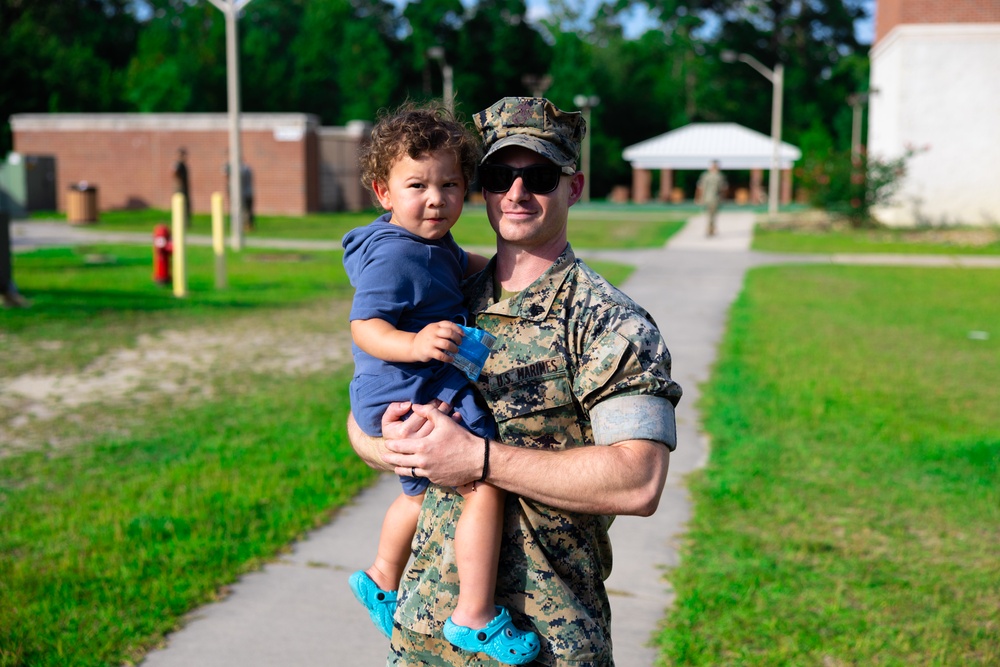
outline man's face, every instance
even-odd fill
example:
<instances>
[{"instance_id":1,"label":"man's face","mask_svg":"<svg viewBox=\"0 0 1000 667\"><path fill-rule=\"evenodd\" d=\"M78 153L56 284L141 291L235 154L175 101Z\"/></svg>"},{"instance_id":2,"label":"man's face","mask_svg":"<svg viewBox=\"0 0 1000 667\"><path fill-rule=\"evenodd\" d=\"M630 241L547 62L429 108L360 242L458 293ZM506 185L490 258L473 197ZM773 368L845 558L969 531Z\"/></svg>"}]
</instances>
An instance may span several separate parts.
<instances>
[{"instance_id":1,"label":"man's face","mask_svg":"<svg viewBox=\"0 0 1000 667\"><path fill-rule=\"evenodd\" d=\"M580 198L583 188L584 176L578 172L572 176L562 175L556 190L545 194L536 194L526 190L522 177L515 178L510 188L504 194L483 191L490 223L497 235L498 248L503 245L535 250L551 250L558 254L565 247L567 235L568 208ZM541 164L552 164L549 160L526 148L511 146L500 150L489 159L489 163L518 168Z\"/></svg>"}]
</instances>

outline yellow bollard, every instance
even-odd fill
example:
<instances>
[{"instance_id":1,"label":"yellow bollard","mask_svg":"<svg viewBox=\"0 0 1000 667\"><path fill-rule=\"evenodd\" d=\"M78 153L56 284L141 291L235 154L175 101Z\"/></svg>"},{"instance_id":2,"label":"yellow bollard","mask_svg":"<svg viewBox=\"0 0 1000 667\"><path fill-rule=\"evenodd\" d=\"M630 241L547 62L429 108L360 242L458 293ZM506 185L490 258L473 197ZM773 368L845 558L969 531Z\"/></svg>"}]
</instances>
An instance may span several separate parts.
<instances>
[{"instance_id":1,"label":"yellow bollard","mask_svg":"<svg viewBox=\"0 0 1000 667\"><path fill-rule=\"evenodd\" d=\"M223 193L212 193L211 202L213 248L215 259L215 287L221 289L226 287L226 272L225 259L224 236Z\"/></svg>"},{"instance_id":2,"label":"yellow bollard","mask_svg":"<svg viewBox=\"0 0 1000 667\"><path fill-rule=\"evenodd\" d=\"M172 232L173 254L172 258L173 292L176 297L184 297L187 293L187 287L185 259L185 196L180 193L175 193L172 198Z\"/></svg>"}]
</instances>

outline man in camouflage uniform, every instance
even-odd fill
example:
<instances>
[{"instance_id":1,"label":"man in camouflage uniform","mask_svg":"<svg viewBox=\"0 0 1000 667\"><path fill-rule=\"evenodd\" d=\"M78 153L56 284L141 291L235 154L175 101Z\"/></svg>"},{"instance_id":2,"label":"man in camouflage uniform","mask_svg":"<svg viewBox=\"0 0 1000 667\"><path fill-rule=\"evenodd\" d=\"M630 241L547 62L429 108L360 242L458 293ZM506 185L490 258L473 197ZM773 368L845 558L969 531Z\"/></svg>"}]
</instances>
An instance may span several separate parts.
<instances>
[{"instance_id":1,"label":"man in camouflage uniform","mask_svg":"<svg viewBox=\"0 0 1000 667\"><path fill-rule=\"evenodd\" d=\"M485 154L480 174L490 222L497 235L497 255L465 288L476 324L498 338L477 384L497 419L501 440L484 442L431 406L392 405L383 419L384 441L366 437L350 424L354 448L372 466L431 479L414 542L414 558L401 586L388 665L438 666L497 665L482 655L457 650L441 637L441 628L453 608L459 588L452 540L463 500L451 487L482 480L508 491L495 602L508 607L518 627L536 629L543 643L535 665L554 667L613 667L609 602L604 583L612 566L608 529L616 514L651 515L659 503L676 437L674 409L682 390L670 377L670 353L649 314L577 259L567 241L568 210L582 195L584 176L575 167L585 127L581 113L564 113L542 98L504 98L474 118L484 138ZM546 166L552 179L524 168Z\"/></svg>"},{"instance_id":2,"label":"man in camouflage uniform","mask_svg":"<svg viewBox=\"0 0 1000 667\"><path fill-rule=\"evenodd\" d=\"M728 185L724 176L719 170L719 161L713 160L710 165L709 169L700 175L696 187L696 201L700 201L706 208L706 214L708 218L707 236L714 236L716 231L716 218L722 196Z\"/></svg>"}]
</instances>

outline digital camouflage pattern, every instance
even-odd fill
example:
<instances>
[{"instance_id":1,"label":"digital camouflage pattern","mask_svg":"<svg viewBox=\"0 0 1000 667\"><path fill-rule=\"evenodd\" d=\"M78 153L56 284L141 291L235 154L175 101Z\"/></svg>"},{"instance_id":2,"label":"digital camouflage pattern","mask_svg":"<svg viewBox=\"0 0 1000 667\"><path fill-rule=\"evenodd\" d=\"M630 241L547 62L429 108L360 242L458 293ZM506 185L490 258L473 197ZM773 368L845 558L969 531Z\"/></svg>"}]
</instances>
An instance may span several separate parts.
<instances>
[{"instance_id":1,"label":"digital camouflage pattern","mask_svg":"<svg viewBox=\"0 0 1000 667\"><path fill-rule=\"evenodd\" d=\"M387 661L387 667L454 667L460 665L464 667L497 667L500 663L481 653L470 653L456 647L442 637L432 637L411 631L396 624L393 631L392 646ZM529 665L539 665L536 660Z\"/></svg>"},{"instance_id":2,"label":"digital camouflage pattern","mask_svg":"<svg viewBox=\"0 0 1000 667\"><path fill-rule=\"evenodd\" d=\"M702 202L707 206L711 206L718 207L723 192L727 186L727 182L723 174L719 171L705 171L699 177L696 188L700 189Z\"/></svg>"},{"instance_id":3,"label":"digital camouflage pattern","mask_svg":"<svg viewBox=\"0 0 1000 667\"><path fill-rule=\"evenodd\" d=\"M486 109L475 114L474 121L483 137L485 154L482 161L486 162L491 155L503 147L512 145L523 146L550 160L560 167L575 167L580 151L580 146L586 131L586 123L581 112L566 112L559 109L546 99L529 97L505 97Z\"/></svg>"},{"instance_id":4,"label":"digital camouflage pattern","mask_svg":"<svg viewBox=\"0 0 1000 667\"><path fill-rule=\"evenodd\" d=\"M625 396L646 395L662 408L663 420L672 424L673 410L682 390L670 377L670 355L658 330L646 312L577 259L570 247L529 289L496 304L493 297L493 263L465 289L478 325L498 338L477 384L496 416L501 442L527 447L558 450L595 444L589 413L596 404ZM518 628L537 630L543 647L535 664L553 667L611 667L610 608L604 581L611 571L612 557L608 529L614 517L566 512L528 499L507 496L496 603L508 607ZM404 578L396 621L407 629L440 639L441 628L457 602L459 582L454 552L454 530L462 508L462 498L452 490L430 485L414 541L415 558ZM419 649L397 632L392 642L398 665L467 665L468 654L453 661L432 648L436 663L419 660ZM635 424L634 438L646 438L646 426Z\"/></svg>"}]
</instances>

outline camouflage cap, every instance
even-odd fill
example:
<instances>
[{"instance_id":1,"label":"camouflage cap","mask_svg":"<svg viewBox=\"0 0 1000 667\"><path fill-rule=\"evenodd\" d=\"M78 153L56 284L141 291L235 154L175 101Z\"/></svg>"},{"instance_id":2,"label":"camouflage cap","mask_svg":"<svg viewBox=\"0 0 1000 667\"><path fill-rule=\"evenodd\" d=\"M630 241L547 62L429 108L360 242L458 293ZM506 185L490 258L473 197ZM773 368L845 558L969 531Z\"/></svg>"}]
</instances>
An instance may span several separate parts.
<instances>
[{"instance_id":1,"label":"camouflage cap","mask_svg":"<svg viewBox=\"0 0 1000 667\"><path fill-rule=\"evenodd\" d=\"M474 116L475 123L483 137L485 153L482 161L486 162L489 157L501 148L512 145L526 147L562 167L575 167L580 151L580 145L586 131L586 124L581 112L563 112L546 99L535 97L505 97Z\"/></svg>"}]
</instances>

